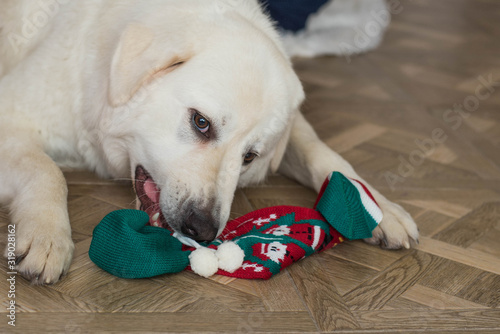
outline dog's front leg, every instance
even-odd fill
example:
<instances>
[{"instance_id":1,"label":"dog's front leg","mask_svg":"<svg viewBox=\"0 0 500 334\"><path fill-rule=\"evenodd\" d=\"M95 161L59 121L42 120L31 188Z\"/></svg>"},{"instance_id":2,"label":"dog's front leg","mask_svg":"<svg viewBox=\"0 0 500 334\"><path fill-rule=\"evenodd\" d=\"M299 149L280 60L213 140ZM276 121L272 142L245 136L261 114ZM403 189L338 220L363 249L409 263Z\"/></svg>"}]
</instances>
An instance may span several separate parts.
<instances>
[{"instance_id":1,"label":"dog's front leg","mask_svg":"<svg viewBox=\"0 0 500 334\"><path fill-rule=\"evenodd\" d=\"M362 181L372 193L383 211L384 217L382 223L373 231L373 238L364 240L372 244L380 244L383 248L397 249L402 247L409 248L411 240L418 241L418 230L411 216L400 206L390 201L372 187L357 174L349 163L320 140L311 126L305 119L302 114L298 113L293 125L288 146L284 157L279 169L280 173L295 179L305 185L318 191L327 175L333 171L338 171L349 177Z\"/></svg>"},{"instance_id":2,"label":"dog's front leg","mask_svg":"<svg viewBox=\"0 0 500 334\"><path fill-rule=\"evenodd\" d=\"M63 174L50 157L46 155L36 141L20 141L19 136L14 133L8 136L5 130L0 136L0 180L2 189L0 189L0 200L6 201L9 206L11 214L11 225L9 230L13 231L15 225L15 246L12 242L7 246L6 255L15 255L17 265L16 270L35 284L46 284L55 283L69 268L74 248L71 236L71 229L67 209L67 187Z\"/></svg>"}]
</instances>

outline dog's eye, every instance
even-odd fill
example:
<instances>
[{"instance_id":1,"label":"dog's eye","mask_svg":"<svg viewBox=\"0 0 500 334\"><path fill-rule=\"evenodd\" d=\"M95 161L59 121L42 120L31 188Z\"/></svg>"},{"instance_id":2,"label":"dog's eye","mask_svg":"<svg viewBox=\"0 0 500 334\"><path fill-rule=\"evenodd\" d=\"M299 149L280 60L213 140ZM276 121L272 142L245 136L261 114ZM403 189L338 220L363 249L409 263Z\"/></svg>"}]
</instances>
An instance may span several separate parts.
<instances>
[{"instance_id":1,"label":"dog's eye","mask_svg":"<svg viewBox=\"0 0 500 334\"><path fill-rule=\"evenodd\" d=\"M244 160L244 164L247 165L251 163L257 156L257 154L250 152L249 152L245 155Z\"/></svg>"},{"instance_id":2,"label":"dog's eye","mask_svg":"<svg viewBox=\"0 0 500 334\"><path fill-rule=\"evenodd\" d=\"M210 128L210 123L206 118L201 115L197 113L195 113L192 118L194 126L202 133L204 134L207 133Z\"/></svg>"}]
</instances>

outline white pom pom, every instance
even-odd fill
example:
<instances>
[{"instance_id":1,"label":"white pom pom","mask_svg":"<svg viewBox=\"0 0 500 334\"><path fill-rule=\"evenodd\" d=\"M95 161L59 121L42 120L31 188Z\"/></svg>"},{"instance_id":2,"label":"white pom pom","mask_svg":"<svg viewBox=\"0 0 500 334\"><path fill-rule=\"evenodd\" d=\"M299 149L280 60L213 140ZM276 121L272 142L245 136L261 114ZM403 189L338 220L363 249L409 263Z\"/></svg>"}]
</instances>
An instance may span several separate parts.
<instances>
[{"instance_id":1,"label":"white pom pom","mask_svg":"<svg viewBox=\"0 0 500 334\"><path fill-rule=\"evenodd\" d=\"M236 243L229 241L230 242L225 242L220 245L217 250L215 254L219 261L219 268L226 271L231 273L235 271L241 267L243 263L244 259L244 252Z\"/></svg>"},{"instance_id":2,"label":"white pom pom","mask_svg":"<svg viewBox=\"0 0 500 334\"><path fill-rule=\"evenodd\" d=\"M200 247L192 252L189 256L190 264L192 270L197 274L204 277L209 277L215 274L218 270L218 259L215 254L215 250L208 248L204 247Z\"/></svg>"}]
</instances>

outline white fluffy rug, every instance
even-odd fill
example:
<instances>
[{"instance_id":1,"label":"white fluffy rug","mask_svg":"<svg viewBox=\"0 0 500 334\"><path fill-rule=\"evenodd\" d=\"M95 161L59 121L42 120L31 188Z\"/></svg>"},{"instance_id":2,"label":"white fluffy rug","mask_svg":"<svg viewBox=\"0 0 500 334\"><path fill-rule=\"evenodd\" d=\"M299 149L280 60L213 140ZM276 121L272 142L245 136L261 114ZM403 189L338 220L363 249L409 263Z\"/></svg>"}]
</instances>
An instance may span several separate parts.
<instances>
[{"instance_id":1,"label":"white fluffy rug","mask_svg":"<svg viewBox=\"0 0 500 334\"><path fill-rule=\"evenodd\" d=\"M311 57L330 54L347 56L364 52L376 48L380 43L386 29L390 22L391 15L386 0L333 0L326 4L316 13L310 16L306 24L306 29L295 34L287 32L283 34L284 45L291 56Z\"/></svg>"}]
</instances>

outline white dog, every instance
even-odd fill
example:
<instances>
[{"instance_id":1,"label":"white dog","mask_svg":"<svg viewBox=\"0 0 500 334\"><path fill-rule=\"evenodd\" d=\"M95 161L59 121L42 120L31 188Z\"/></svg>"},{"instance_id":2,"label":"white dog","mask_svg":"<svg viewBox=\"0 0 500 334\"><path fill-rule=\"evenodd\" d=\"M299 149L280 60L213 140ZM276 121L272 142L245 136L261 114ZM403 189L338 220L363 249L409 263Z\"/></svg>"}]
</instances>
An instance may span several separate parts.
<instances>
[{"instance_id":1,"label":"white dog","mask_svg":"<svg viewBox=\"0 0 500 334\"><path fill-rule=\"evenodd\" d=\"M141 207L148 212L154 224L168 224L174 229L197 240L211 240L225 227L236 187L261 181L269 171L277 171L317 190L332 169L361 180L348 163L322 143L299 111L304 95L301 85L272 25L255 0L164 0L62 1L2 0L0 20L0 201L9 205L12 223L16 226L16 254L18 271L36 284L54 283L68 270L74 249L67 209L67 185L58 165L85 168L95 171L101 176L119 178L132 176ZM400 207L370 188L384 212L384 219L369 242L390 248L409 247L411 239L418 240L418 231L411 217Z\"/></svg>"}]
</instances>

